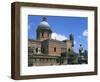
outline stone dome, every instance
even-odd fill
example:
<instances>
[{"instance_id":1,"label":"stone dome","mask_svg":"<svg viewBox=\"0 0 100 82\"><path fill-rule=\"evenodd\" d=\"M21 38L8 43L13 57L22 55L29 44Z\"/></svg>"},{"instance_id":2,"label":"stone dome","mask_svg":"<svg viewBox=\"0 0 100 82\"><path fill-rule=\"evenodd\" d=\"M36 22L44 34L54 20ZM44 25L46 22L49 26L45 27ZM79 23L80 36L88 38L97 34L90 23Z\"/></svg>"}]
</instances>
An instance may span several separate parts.
<instances>
[{"instance_id":1,"label":"stone dome","mask_svg":"<svg viewBox=\"0 0 100 82\"><path fill-rule=\"evenodd\" d=\"M38 26L37 30L40 31L47 31L52 32L51 28L50 30L50 25L48 23L46 17L43 17L42 20Z\"/></svg>"}]
</instances>

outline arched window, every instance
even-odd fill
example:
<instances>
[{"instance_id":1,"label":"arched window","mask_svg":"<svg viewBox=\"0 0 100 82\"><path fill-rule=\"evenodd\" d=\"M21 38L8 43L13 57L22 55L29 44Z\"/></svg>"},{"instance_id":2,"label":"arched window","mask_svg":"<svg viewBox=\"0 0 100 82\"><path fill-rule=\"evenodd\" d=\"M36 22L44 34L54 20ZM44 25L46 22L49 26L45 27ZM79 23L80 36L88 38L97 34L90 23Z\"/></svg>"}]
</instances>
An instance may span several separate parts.
<instances>
[{"instance_id":1,"label":"arched window","mask_svg":"<svg viewBox=\"0 0 100 82\"><path fill-rule=\"evenodd\" d=\"M38 48L36 48L36 54L38 52Z\"/></svg>"},{"instance_id":2,"label":"arched window","mask_svg":"<svg viewBox=\"0 0 100 82\"><path fill-rule=\"evenodd\" d=\"M42 33L42 37L44 37L44 33Z\"/></svg>"},{"instance_id":3,"label":"arched window","mask_svg":"<svg viewBox=\"0 0 100 82\"><path fill-rule=\"evenodd\" d=\"M56 46L54 49L54 52L56 52Z\"/></svg>"},{"instance_id":4,"label":"arched window","mask_svg":"<svg viewBox=\"0 0 100 82\"><path fill-rule=\"evenodd\" d=\"M45 51L45 48L42 48L42 53L46 52Z\"/></svg>"},{"instance_id":5,"label":"arched window","mask_svg":"<svg viewBox=\"0 0 100 82\"><path fill-rule=\"evenodd\" d=\"M69 48L68 51L69 52L72 50Z\"/></svg>"}]
</instances>

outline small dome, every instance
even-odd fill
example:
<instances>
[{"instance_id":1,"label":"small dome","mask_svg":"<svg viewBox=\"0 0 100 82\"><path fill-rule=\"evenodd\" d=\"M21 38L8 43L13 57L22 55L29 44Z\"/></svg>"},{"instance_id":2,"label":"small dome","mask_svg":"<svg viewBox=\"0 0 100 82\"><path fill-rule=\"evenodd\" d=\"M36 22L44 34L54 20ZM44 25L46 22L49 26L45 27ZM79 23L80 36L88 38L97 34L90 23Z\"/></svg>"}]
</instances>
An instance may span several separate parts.
<instances>
[{"instance_id":1,"label":"small dome","mask_svg":"<svg viewBox=\"0 0 100 82\"><path fill-rule=\"evenodd\" d=\"M43 17L42 19L42 23L41 21L40 24L38 26L37 30L42 30L40 31L45 30L52 32L50 28L50 26L47 21L46 17Z\"/></svg>"},{"instance_id":2,"label":"small dome","mask_svg":"<svg viewBox=\"0 0 100 82\"><path fill-rule=\"evenodd\" d=\"M47 23L49 22L43 21L41 22L40 23L38 27L43 28L49 29L50 27L51 26Z\"/></svg>"}]
</instances>

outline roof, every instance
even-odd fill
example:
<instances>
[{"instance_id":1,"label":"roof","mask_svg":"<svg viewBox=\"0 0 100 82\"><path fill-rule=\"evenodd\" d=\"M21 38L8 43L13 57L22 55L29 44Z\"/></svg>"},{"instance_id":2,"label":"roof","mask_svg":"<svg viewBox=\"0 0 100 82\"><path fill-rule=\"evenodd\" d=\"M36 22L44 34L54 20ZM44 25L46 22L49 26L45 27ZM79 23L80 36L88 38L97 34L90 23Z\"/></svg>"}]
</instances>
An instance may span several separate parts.
<instances>
[{"instance_id":1,"label":"roof","mask_svg":"<svg viewBox=\"0 0 100 82\"><path fill-rule=\"evenodd\" d=\"M29 42L41 42L41 40L40 40L28 39Z\"/></svg>"},{"instance_id":2,"label":"roof","mask_svg":"<svg viewBox=\"0 0 100 82\"><path fill-rule=\"evenodd\" d=\"M43 42L44 43L53 44L62 45L60 46L65 46L66 48L66 43L65 42L53 39L48 39L41 42Z\"/></svg>"}]
</instances>

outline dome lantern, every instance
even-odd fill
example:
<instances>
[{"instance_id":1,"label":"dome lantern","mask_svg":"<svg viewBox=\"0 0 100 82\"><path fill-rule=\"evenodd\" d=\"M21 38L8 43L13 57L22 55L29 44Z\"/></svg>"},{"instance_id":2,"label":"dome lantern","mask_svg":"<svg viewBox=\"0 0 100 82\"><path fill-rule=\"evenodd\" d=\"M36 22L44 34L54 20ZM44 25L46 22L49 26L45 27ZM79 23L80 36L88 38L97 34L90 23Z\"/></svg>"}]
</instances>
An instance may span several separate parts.
<instances>
[{"instance_id":1,"label":"dome lantern","mask_svg":"<svg viewBox=\"0 0 100 82\"><path fill-rule=\"evenodd\" d=\"M47 21L47 18L44 16L42 19L42 21Z\"/></svg>"}]
</instances>

